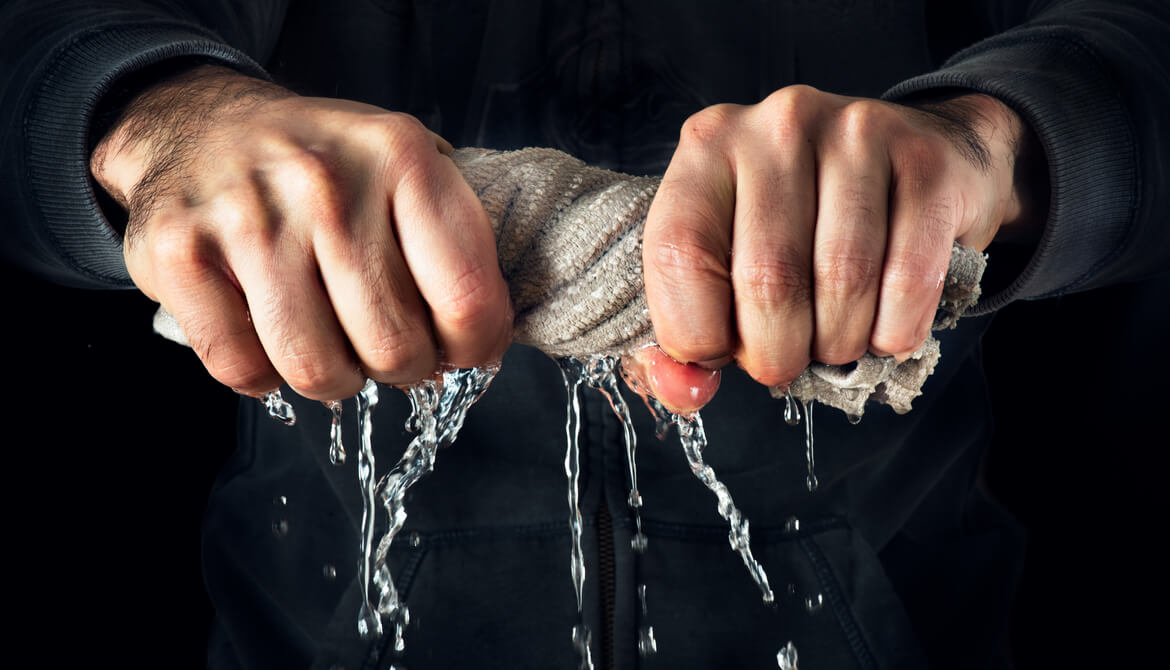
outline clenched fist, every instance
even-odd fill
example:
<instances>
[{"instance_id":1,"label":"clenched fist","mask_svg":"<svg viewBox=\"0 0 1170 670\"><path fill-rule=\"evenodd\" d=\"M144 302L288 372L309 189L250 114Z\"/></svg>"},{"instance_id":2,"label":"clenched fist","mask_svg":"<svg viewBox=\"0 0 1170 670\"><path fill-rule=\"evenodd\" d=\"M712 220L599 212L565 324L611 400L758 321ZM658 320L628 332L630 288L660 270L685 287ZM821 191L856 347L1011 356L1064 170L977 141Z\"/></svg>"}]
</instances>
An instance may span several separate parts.
<instances>
[{"instance_id":1,"label":"clenched fist","mask_svg":"<svg viewBox=\"0 0 1170 670\"><path fill-rule=\"evenodd\" d=\"M835 365L854 361L868 350L878 355L908 356L925 341L938 304L954 240L979 250L1010 229L1029 228L1039 219L1023 176L1035 173L1035 166L1018 164L1020 156L1033 157L1031 132L1012 110L994 98L974 93L915 108L874 100L831 95L802 85L780 90L754 106L717 105L695 114L684 124L678 146L651 207L645 227L643 252L647 303L662 352L647 352L641 356L652 391L670 408L686 411L702 406L714 391L711 371L733 359L760 383L780 387L792 381L812 360Z\"/></svg>"},{"instance_id":2,"label":"clenched fist","mask_svg":"<svg viewBox=\"0 0 1170 670\"><path fill-rule=\"evenodd\" d=\"M209 372L222 383L248 394L262 394L284 381L305 396L326 401L355 395L367 376L384 383L408 383L432 374L440 362L466 368L500 359L511 340L512 313L487 214L446 155L452 147L412 117L353 102L297 96L286 90L219 67L201 66L155 86L135 98L94 151L90 166L96 181L129 212L125 249L126 265L137 287L173 314Z\"/></svg>"}]
</instances>

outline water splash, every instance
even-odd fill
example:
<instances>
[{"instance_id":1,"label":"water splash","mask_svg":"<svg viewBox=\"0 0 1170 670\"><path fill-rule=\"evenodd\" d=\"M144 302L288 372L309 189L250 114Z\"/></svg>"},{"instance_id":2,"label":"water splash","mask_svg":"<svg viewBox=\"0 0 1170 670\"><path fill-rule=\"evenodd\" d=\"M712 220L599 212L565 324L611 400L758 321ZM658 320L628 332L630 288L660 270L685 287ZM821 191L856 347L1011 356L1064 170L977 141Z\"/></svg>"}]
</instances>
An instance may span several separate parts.
<instances>
[{"instance_id":1,"label":"water splash","mask_svg":"<svg viewBox=\"0 0 1170 670\"><path fill-rule=\"evenodd\" d=\"M785 390L785 404L784 419L788 426L797 426L801 421L801 414L796 401L790 390Z\"/></svg>"},{"instance_id":2,"label":"water splash","mask_svg":"<svg viewBox=\"0 0 1170 670\"><path fill-rule=\"evenodd\" d=\"M803 403L804 407L805 422L806 454L807 470L806 485L809 492L813 492L817 490L819 482L815 472L814 440L813 417L813 409L815 401L811 399Z\"/></svg>"},{"instance_id":3,"label":"water splash","mask_svg":"<svg viewBox=\"0 0 1170 670\"><path fill-rule=\"evenodd\" d=\"M410 610L401 600L387 565L388 551L407 518L405 499L407 491L433 469L437 450L454 442L470 408L484 393L500 369L497 364L478 368L446 370L440 377L421 381L406 388L412 409L410 425L417 426L416 434L397 463L378 483L375 489L387 515L388 525L378 544L373 561L372 580L378 591L377 615L386 618L394 627L394 651L401 652L405 649L404 632L410 621Z\"/></svg>"},{"instance_id":4,"label":"water splash","mask_svg":"<svg viewBox=\"0 0 1170 670\"><path fill-rule=\"evenodd\" d=\"M594 666L590 650L591 633L583 618L583 591L586 574L582 544L582 523L579 492L580 464L579 436L581 416L578 390L585 377L585 368L580 360L570 357L556 359L561 371L568 396L566 422L566 452L564 467L568 483L568 503L570 510L569 522L571 535L570 571L577 603L578 623L572 630L572 643L579 656L581 670L592 670Z\"/></svg>"},{"instance_id":5,"label":"water splash","mask_svg":"<svg viewBox=\"0 0 1170 670\"><path fill-rule=\"evenodd\" d=\"M284 400L279 389L276 389L264 395L261 400L269 416L289 426L295 425L296 420L296 414L291 404Z\"/></svg>"},{"instance_id":6,"label":"water splash","mask_svg":"<svg viewBox=\"0 0 1170 670\"><path fill-rule=\"evenodd\" d=\"M651 656L657 652L657 642L655 638L653 626L645 625L639 629L638 646L639 654L643 657ZM640 602L642 619L644 622L647 618L648 612L646 600L646 592L647 588L645 584L640 584L637 588L638 597Z\"/></svg>"},{"instance_id":7,"label":"water splash","mask_svg":"<svg viewBox=\"0 0 1170 670\"><path fill-rule=\"evenodd\" d=\"M796 649L790 640L777 654L777 662L780 670L798 670L798 655Z\"/></svg>"},{"instance_id":8,"label":"water splash","mask_svg":"<svg viewBox=\"0 0 1170 670\"><path fill-rule=\"evenodd\" d=\"M341 425L342 411L342 403L339 401L330 401L327 405L331 412L330 445L329 456L331 464L336 465L344 464L346 457L346 453L342 441L342 429Z\"/></svg>"},{"instance_id":9,"label":"water splash","mask_svg":"<svg viewBox=\"0 0 1170 670\"><path fill-rule=\"evenodd\" d=\"M375 459L372 446L372 424L371 411L378 401L378 388L374 380L367 380L365 386L357 396L358 426L360 445L358 456L358 474L362 495L362 515L360 528L358 577L362 598L358 619L358 632L364 640L382 635L382 621L372 606L369 595L369 582L371 555L375 522L374 518L376 490L374 477L375 469Z\"/></svg>"}]
</instances>

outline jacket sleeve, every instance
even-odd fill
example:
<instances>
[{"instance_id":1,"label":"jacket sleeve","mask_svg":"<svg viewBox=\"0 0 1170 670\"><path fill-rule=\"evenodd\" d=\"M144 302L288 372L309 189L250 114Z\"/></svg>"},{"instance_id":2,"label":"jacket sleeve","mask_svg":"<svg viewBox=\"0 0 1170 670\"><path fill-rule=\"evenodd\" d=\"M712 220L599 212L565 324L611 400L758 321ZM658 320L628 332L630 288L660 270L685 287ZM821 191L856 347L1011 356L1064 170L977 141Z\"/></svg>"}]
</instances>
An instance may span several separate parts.
<instances>
[{"instance_id":1,"label":"jacket sleeve","mask_svg":"<svg viewBox=\"0 0 1170 670\"><path fill-rule=\"evenodd\" d=\"M132 287L123 262L120 233L104 218L88 168L89 152L98 138L90 136L99 103L136 74L199 62L220 63L259 77L267 77L260 65L275 45L287 3L279 1L231 2L227 0L182 3L164 0L105 2L19 0L0 6L0 203L0 231L3 260L62 284L90 288Z\"/></svg>"},{"instance_id":2,"label":"jacket sleeve","mask_svg":"<svg viewBox=\"0 0 1170 670\"><path fill-rule=\"evenodd\" d=\"M1017 299L1041 298L1145 277L1170 267L1170 191L1167 187L1170 161L1170 5L1165 0L1096 2L1087 0L1024 2L982 2L984 15L996 34L956 53L937 71L902 82L884 95L894 101L938 89L969 89L997 97L1018 112L1036 133L1047 159L1051 190L1047 224L1033 254L1006 288L986 296L975 309L986 313ZM994 264L996 251L992 247L990 262Z\"/></svg>"}]
</instances>

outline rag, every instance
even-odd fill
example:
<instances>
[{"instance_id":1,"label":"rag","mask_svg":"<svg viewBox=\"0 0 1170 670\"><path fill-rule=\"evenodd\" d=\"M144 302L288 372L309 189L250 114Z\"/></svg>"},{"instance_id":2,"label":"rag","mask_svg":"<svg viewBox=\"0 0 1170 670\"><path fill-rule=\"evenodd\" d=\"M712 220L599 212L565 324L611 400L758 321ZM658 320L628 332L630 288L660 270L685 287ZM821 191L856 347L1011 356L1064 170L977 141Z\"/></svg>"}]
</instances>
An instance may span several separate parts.
<instances>
[{"instance_id":1,"label":"rag","mask_svg":"<svg viewBox=\"0 0 1170 670\"><path fill-rule=\"evenodd\" d=\"M499 263L515 309L514 341L540 349L553 357L601 354L623 355L656 343L643 289L642 227L661 178L631 176L587 165L564 152L536 147L507 152L466 147L449 154L487 210L497 241ZM795 398L836 407L856 418L863 415L867 401L886 404L898 413L906 413L940 358L938 341L932 336L904 362L867 353L853 364L829 365L813 362L787 389L776 387L769 389L776 398L790 392ZM977 301L986 260L982 253L955 243L933 329L953 328L961 315ZM160 308L154 319L155 332L186 346L187 340L171 315Z\"/></svg>"}]
</instances>

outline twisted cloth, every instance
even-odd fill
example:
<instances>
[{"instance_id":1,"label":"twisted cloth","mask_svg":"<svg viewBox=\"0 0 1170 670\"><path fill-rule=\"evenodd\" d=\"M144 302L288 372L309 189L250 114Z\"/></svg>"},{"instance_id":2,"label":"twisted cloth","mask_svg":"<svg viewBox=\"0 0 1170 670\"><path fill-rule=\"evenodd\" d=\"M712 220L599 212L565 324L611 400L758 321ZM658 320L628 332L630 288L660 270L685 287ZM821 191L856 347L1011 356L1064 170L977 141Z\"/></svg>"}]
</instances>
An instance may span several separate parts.
<instances>
[{"instance_id":1,"label":"twisted cloth","mask_svg":"<svg viewBox=\"0 0 1170 670\"><path fill-rule=\"evenodd\" d=\"M478 149L459 149L450 156L485 207L496 237L500 267L508 284L516 315L514 337L517 342L535 347L552 356L586 356L599 353L623 355L655 342L644 293L641 240L644 221L660 181L658 177L636 177L588 166L560 150L531 148L507 152ZM861 416L868 400L887 404L900 414L906 412L940 357L938 342L930 336L921 348L902 363L868 354L852 365L832 366L813 362L787 389L798 399L836 406L852 416ZM983 254L957 244L952 249L950 265L933 328L951 328L980 295L979 282L986 264ZM156 332L183 344L187 343L175 320L160 309L154 322ZM772 388L772 394L782 398L786 389Z\"/></svg>"}]
</instances>

